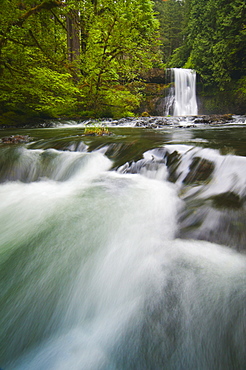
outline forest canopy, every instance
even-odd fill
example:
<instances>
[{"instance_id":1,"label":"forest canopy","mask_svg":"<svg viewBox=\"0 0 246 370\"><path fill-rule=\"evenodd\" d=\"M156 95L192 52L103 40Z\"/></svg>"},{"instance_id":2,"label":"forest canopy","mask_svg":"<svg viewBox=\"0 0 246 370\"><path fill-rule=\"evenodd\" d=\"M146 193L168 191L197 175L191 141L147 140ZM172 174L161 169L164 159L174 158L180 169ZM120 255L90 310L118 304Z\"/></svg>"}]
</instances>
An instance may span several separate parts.
<instances>
[{"instance_id":1,"label":"forest canopy","mask_svg":"<svg viewBox=\"0 0 246 370\"><path fill-rule=\"evenodd\" d=\"M120 0L116 1L104 0L55 1L51 0L35 2L31 0L4 0L0 10L1 23L0 28L0 109L2 113L17 112L26 114L35 112L39 115L50 116L68 115L74 113L100 115L126 115L139 105L141 94L141 86L135 79L142 72L161 60L158 51L158 21L153 12L153 3L149 0Z\"/></svg>"},{"instance_id":2,"label":"forest canopy","mask_svg":"<svg viewBox=\"0 0 246 370\"><path fill-rule=\"evenodd\" d=\"M182 67L194 68L198 73L204 86L212 91L233 89L239 100L245 101L246 97L245 53L246 37L245 12L245 0L164 0L72 0L45 0L41 1L25 0L2 0L0 10L0 118L0 122L10 122L15 117L38 117L87 116L91 117L110 116L118 117L130 115L136 112L144 98L144 77L151 68Z\"/></svg>"}]
</instances>

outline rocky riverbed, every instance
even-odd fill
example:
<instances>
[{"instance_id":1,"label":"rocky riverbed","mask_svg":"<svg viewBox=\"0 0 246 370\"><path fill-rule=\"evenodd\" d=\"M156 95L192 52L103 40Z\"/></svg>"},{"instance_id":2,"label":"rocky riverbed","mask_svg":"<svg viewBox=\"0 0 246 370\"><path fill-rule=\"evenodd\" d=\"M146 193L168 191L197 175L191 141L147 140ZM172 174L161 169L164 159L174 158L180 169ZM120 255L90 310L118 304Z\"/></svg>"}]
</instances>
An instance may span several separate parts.
<instances>
[{"instance_id":1,"label":"rocky riverbed","mask_svg":"<svg viewBox=\"0 0 246 370\"><path fill-rule=\"evenodd\" d=\"M230 123L232 122L245 123L246 119L246 116L236 116L232 114L216 114L212 115L208 115L186 116L152 116L130 117L122 118L117 120L108 118L98 120L90 119L86 121L77 122L79 124L85 126L98 124L103 125L110 127L121 126L125 127L125 126L149 128L158 129L166 126L185 127L195 127L200 124L216 125ZM57 121L53 122L49 122L48 125L57 125ZM71 124L75 124L76 121L72 121ZM61 120L58 124L62 124Z\"/></svg>"},{"instance_id":2,"label":"rocky riverbed","mask_svg":"<svg viewBox=\"0 0 246 370\"><path fill-rule=\"evenodd\" d=\"M232 114L216 114L208 115L186 116L145 116L143 113L143 116L135 117L129 117L118 119L109 118L93 119L94 118L85 120L77 118L73 120L58 119L52 120L45 120L31 123L27 125L18 125L9 127L7 126L0 126L0 128L4 129L9 128L50 128L60 126L65 124L86 126L91 125L95 125L116 126L125 126L151 128L161 128L164 126L177 126L194 127L198 124L204 124L215 125L229 123L236 119L244 123L246 120L246 115L242 116L236 116Z\"/></svg>"}]
</instances>

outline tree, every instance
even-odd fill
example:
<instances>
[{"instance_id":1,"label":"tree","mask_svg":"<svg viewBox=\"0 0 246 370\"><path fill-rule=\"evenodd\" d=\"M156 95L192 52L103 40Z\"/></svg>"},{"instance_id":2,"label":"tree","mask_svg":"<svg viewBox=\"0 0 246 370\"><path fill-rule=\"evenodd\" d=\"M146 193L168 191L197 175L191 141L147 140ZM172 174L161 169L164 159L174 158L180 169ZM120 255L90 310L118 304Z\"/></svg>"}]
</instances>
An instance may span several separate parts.
<instances>
[{"instance_id":1,"label":"tree","mask_svg":"<svg viewBox=\"0 0 246 370\"><path fill-rule=\"evenodd\" d=\"M101 111L101 114L106 114L109 110L113 111L134 109L139 102L140 96L137 87L134 87L134 79L141 74L142 70L149 68L157 57L158 44L156 30L157 32L158 23L154 16L152 5L151 1L147 0L120 0L116 2L107 0L109 1L84 1L83 6L80 10L81 16L82 41L81 68L82 78L89 101L88 105L91 109Z\"/></svg>"},{"instance_id":2,"label":"tree","mask_svg":"<svg viewBox=\"0 0 246 370\"><path fill-rule=\"evenodd\" d=\"M175 49L181 46L183 42L184 12L184 2L179 0L155 0L155 9L157 12L157 16L159 20L160 24L160 39L162 44L161 48L164 63L168 64L173 53Z\"/></svg>"},{"instance_id":3,"label":"tree","mask_svg":"<svg viewBox=\"0 0 246 370\"><path fill-rule=\"evenodd\" d=\"M23 2L5 0L4 6L0 9L2 21L0 31L0 71L1 75L0 86L0 111L9 115L8 110L20 114L34 114L56 115L62 110L72 107L71 101L75 102L73 94L78 93L70 81L70 74L64 63L66 58L66 50L64 46L65 32L60 21L57 22L59 16L57 10L65 5L61 2L55 1L43 1L38 4L33 6L33 1L21 1Z\"/></svg>"},{"instance_id":4,"label":"tree","mask_svg":"<svg viewBox=\"0 0 246 370\"><path fill-rule=\"evenodd\" d=\"M158 22L154 15L152 2L148 0L81 0L77 1L73 0L60 1L46 0L33 4L33 0L3 0L4 3L0 10L0 15L2 22L0 26L0 72L1 76L0 87L0 111L4 114L10 110L18 112L35 112L54 116L68 113L68 111L91 110L91 114L122 114L133 109L138 105L141 98L139 91L139 83L134 81L142 70L149 68L158 58L158 47L157 34Z\"/></svg>"},{"instance_id":5,"label":"tree","mask_svg":"<svg viewBox=\"0 0 246 370\"><path fill-rule=\"evenodd\" d=\"M79 27L79 14L77 10L72 10L67 14L66 18L67 38L68 58L70 62L77 61L79 60L80 54L80 48Z\"/></svg>"},{"instance_id":6,"label":"tree","mask_svg":"<svg viewBox=\"0 0 246 370\"><path fill-rule=\"evenodd\" d=\"M246 5L244 0L186 0L186 23L184 33L184 40L183 44L174 54L172 60L172 64L176 66L184 66L194 68L202 76L204 83L211 86L214 85L223 90L230 81L235 78L238 79L244 76L245 72L246 59L245 42L245 15Z\"/></svg>"}]
</instances>

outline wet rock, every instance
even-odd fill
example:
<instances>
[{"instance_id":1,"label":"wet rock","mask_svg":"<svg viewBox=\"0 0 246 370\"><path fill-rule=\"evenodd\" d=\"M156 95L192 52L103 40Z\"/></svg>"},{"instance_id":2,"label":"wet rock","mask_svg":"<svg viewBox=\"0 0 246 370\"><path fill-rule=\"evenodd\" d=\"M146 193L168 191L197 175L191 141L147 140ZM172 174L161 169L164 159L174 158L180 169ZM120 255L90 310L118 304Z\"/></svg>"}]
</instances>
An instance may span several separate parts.
<instances>
[{"instance_id":1,"label":"wet rock","mask_svg":"<svg viewBox=\"0 0 246 370\"><path fill-rule=\"evenodd\" d=\"M4 144L16 144L29 142L32 138L27 135L10 135L12 136L6 137L1 138L0 142Z\"/></svg>"},{"instance_id":2,"label":"wet rock","mask_svg":"<svg viewBox=\"0 0 246 370\"><path fill-rule=\"evenodd\" d=\"M168 168L169 174L169 181L174 182L176 181L178 176L177 175L176 171L180 163L181 157L181 155L176 151L173 152L169 154L167 151L166 158L166 163Z\"/></svg>"},{"instance_id":3,"label":"wet rock","mask_svg":"<svg viewBox=\"0 0 246 370\"><path fill-rule=\"evenodd\" d=\"M220 114L217 114L213 115L206 115L198 116L194 119L194 123L201 124L223 124L228 122L232 120L233 118L232 114L226 114L218 115Z\"/></svg>"},{"instance_id":4,"label":"wet rock","mask_svg":"<svg viewBox=\"0 0 246 370\"><path fill-rule=\"evenodd\" d=\"M213 162L210 161L206 159L198 157L194 157L190 166L189 165L189 170L190 170L188 174L183 181L184 184L192 184L194 183L207 181L210 179L211 175L214 170L215 166L214 166Z\"/></svg>"},{"instance_id":5,"label":"wet rock","mask_svg":"<svg viewBox=\"0 0 246 370\"><path fill-rule=\"evenodd\" d=\"M186 202L186 206L181 213L179 219L179 229L176 235L176 237L184 239L192 239L203 240L227 246L245 253L246 247L245 216L245 210L243 206L239 209L239 203L237 203L238 207L233 206L231 202L229 207L223 202L223 207L220 203L220 207L216 206L212 203L208 202L203 199L191 199ZM219 199L222 194L217 196ZM210 222L210 220L214 220L214 222Z\"/></svg>"},{"instance_id":6,"label":"wet rock","mask_svg":"<svg viewBox=\"0 0 246 370\"><path fill-rule=\"evenodd\" d=\"M141 74L141 78L144 79L147 84L149 83L162 84L166 83L166 81L165 77L166 71L162 68L156 68L158 67L150 69L146 72Z\"/></svg>"},{"instance_id":7,"label":"wet rock","mask_svg":"<svg viewBox=\"0 0 246 370\"><path fill-rule=\"evenodd\" d=\"M238 194L228 191L229 192L222 193L214 196L210 198L212 201L212 205L216 208L223 208L238 209L242 207L243 205L243 201Z\"/></svg>"},{"instance_id":8,"label":"wet rock","mask_svg":"<svg viewBox=\"0 0 246 370\"><path fill-rule=\"evenodd\" d=\"M173 165L178 163L180 159L181 156L176 150L170 154L167 154L167 166L169 167Z\"/></svg>"}]
</instances>

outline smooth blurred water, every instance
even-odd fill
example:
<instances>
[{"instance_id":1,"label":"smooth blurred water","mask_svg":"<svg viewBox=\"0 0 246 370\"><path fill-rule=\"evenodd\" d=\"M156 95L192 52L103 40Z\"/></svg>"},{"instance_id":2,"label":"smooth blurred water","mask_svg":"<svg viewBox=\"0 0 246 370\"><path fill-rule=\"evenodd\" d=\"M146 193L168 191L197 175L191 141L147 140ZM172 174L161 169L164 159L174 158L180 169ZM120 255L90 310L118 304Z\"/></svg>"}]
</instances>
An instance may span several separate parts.
<instances>
[{"instance_id":1,"label":"smooth blurred water","mask_svg":"<svg viewBox=\"0 0 246 370\"><path fill-rule=\"evenodd\" d=\"M165 99L165 104L164 115L182 116L197 115L198 113L198 108L196 94L196 73L194 70L181 68L170 68L167 72L167 83L171 84L171 85L168 91L168 94Z\"/></svg>"},{"instance_id":2,"label":"smooth blurred water","mask_svg":"<svg viewBox=\"0 0 246 370\"><path fill-rule=\"evenodd\" d=\"M131 140L119 135L95 146L96 139L83 139L83 145L73 140L74 130L60 143L58 128L55 138L15 147L2 147L0 151L1 174L0 197L0 259L1 263L0 328L0 365L3 369L38 370L64 370L193 369L244 369L246 365L245 352L245 297L246 259L244 254L209 241L180 238L180 216L188 210L194 218L200 208L191 207L190 202L202 202L221 191L234 190L244 199L245 184L244 177L245 158L233 155L221 155L217 150L191 146L193 135L191 130L186 145L178 143L177 133L169 131L158 134L141 133L133 130ZM216 165L211 182L184 185L183 181L192 159L197 156L213 161ZM169 182L169 167L164 153L181 152L177 182ZM115 163L120 163L121 154L127 158L127 148L134 163L128 160L128 164L115 170ZM223 215L228 214L228 209L223 207ZM139 155L142 141L142 160ZM177 142L171 143L172 134ZM244 215L244 205L239 211ZM58 141L62 148L56 148ZM241 179L235 180L235 173ZM210 223L216 223L216 216Z\"/></svg>"},{"instance_id":3,"label":"smooth blurred water","mask_svg":"<svg viewBox=\"0 0 246 370\"><path fill-rule=\"evenodd\" d=\"M174 111L174 115L177 116L198 115L198 112L196 96L196 72L190 69L174 68L175 84L175 94Z\"/></svg>"}]
</instances>

